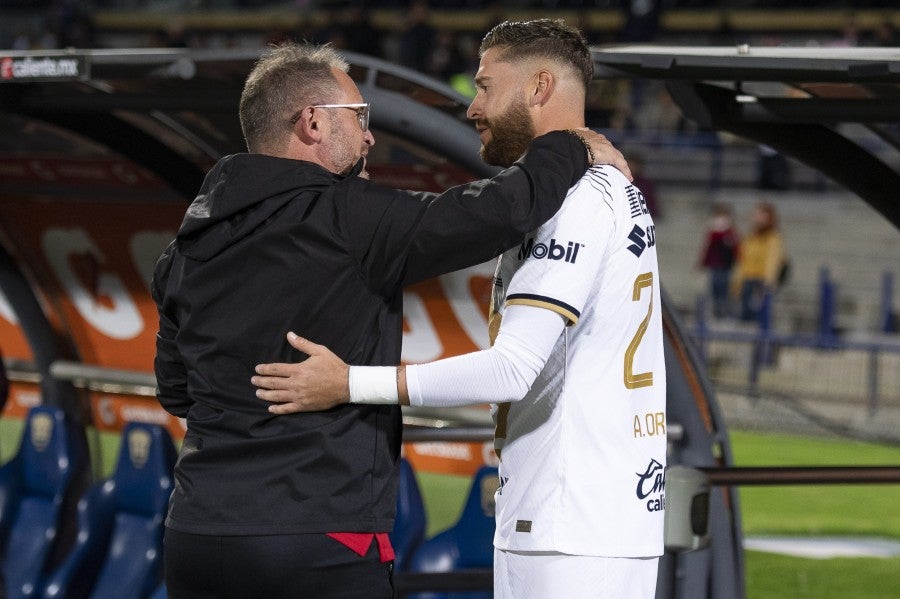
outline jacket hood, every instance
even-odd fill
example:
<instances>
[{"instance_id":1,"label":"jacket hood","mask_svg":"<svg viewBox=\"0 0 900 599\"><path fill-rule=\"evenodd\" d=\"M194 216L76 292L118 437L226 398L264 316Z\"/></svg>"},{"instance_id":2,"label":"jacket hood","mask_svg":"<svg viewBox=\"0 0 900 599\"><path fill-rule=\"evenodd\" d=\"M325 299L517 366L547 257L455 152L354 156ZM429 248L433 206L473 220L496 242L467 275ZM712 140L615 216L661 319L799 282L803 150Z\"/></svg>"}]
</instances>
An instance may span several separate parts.
<instances>
[{"instance_id":1,"label":"jacket hood","mask_svg":"<svg viewBox=\"0 0 900 599\"><path fill-rule=\"evenodd\" d=\"M335 175L315 163L258 154L237 154L224 157L208 172L197 196L188 208L176 238L179 249L184 256L205 262L250 234L287 203L302 195L313 194L317 195L344 177ZM355 176L362 165L358 164L350 176Z\"/></svg>"}]
</instances>

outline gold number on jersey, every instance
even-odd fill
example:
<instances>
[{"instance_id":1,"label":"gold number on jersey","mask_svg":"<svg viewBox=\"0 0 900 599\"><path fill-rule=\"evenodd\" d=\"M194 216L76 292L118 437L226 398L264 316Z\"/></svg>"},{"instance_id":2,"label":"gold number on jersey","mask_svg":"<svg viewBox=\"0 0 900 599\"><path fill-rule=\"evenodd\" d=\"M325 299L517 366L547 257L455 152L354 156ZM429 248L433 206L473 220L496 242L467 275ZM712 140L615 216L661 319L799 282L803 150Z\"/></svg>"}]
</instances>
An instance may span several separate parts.
<instances>
[{"instance_id":1,"label":"gold number on jersey","mask_svg":"<svg viewBox=\"0 0 900 599\"><path fill-rule=\"evenodd\" d=\"M636 279L633 288L632 301L640 301L643 288L650 288L650 299L646 316L640 324L625 353L624 362L624 383L627 389L634 389L653 385L653 373L649 372L634 374L633 369L634 357L648 327L652 312L653 304L653 294L652 290L653 280L653 272L640 274Z\"/></svg>"}]
</instances>

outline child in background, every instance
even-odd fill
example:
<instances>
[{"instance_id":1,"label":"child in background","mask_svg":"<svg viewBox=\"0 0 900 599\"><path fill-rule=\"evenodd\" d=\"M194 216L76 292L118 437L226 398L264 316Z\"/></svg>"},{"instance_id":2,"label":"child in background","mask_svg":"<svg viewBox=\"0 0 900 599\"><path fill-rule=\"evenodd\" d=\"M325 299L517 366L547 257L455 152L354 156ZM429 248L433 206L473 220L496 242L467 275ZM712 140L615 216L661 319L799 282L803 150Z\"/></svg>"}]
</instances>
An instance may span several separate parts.
<instances>
[{"instance_id":1,"label":"child in background","mask_svg":"<svg viewBox=\"0 0 900 599\"><path fill-rule=\"evenodd\" d=\"M737 259L739 244L739 238L734 226L731 210L726 204L717 203L713 207L704 247L701 256L701 265L709 271L710 289L713 302L713 315L717 318L723 318L731 315L729 295L729 287L732 269Z\"/></svg>"}]
</instances>

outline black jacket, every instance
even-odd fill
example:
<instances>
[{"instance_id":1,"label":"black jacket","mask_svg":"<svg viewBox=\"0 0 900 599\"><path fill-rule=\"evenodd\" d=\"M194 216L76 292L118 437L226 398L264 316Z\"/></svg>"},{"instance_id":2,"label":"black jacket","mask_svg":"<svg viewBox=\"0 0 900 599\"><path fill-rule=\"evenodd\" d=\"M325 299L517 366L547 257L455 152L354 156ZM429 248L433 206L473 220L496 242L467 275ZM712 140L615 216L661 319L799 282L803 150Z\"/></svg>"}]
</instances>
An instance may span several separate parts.
<instances>
[{"instance_id":1,"label":"black jacket","mask_svg":"<svg viewBox=\"0 0 900 599\"><path fill-rule=\"evenodd\" d=\"M568 190L586 171L585 149L574 136L557 132L537 138L520 161L491 179L456 187L440 195L388 189L355 176L339 177L312 163L252 154L226 156L209 172L174 241L159 258L151 288L160 318L155 365L160 403L170 413L187 419L187 430L177 467L167 526L180 531L200 534L255 535L287 533L391 531L393 525L401 431L400 408L392 406L344 406L325 412L273 417L249 381L256 363L298 361L304 357L289 346L284 337L289 329L329 348L350 365L395 365L401 358L402 286L488 260L513 246L555 213Z\"/></svg>"}]
</instances>

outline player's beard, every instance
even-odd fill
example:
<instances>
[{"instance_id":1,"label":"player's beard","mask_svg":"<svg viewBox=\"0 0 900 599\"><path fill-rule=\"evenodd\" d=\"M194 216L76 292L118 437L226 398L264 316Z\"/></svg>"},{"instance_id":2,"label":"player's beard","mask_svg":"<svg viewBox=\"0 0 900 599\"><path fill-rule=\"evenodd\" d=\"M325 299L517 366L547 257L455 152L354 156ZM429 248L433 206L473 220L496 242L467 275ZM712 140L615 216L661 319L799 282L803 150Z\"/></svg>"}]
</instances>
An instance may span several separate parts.
<instances>
[{"instance_id":1,"label":"player's beard","mask_svg":"<svg viewBox=\"0 0 900 599\"><path fill-rule=\"evenodd\" d=\"M487 164L504 167L511 166L516 160L522 156L535 136L535 129L526 105L522 97L516 97L505 112L493 119L481 121L490 129L491 139L480 148L480 156Z\"/></svg>"}]
</instances>

